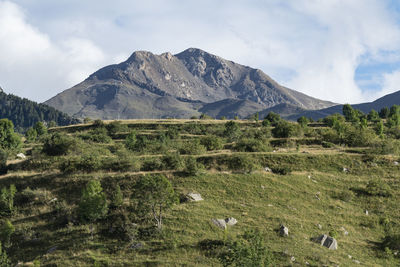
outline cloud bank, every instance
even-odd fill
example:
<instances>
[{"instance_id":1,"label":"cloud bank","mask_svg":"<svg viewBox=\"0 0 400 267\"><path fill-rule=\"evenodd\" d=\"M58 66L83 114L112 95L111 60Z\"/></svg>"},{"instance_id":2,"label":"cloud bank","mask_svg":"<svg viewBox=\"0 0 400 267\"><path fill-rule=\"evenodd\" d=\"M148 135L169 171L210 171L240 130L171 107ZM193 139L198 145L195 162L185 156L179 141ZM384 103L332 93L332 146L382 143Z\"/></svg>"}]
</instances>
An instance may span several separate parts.
<instances>
[{"instance_id":1,"label":"cloud bank","mask_svg":"<svg viewBox=\"0 0 400 267\"><path fill-rule=\"evenodd\" d=\"M192 1L169 0L129 1L116 0L112 2L65 0L56 1L48 0L34 1L18 0L13 2L0 1L0 38L7 41L0 42L0 84L9 92L36 100L43 101L81 81L100 67L124 60L135 50L147 50L157 53L168 51L177 53L189 47L197 47L241 64L259 68L282 84L315 97L342 103L357 103L369 100L400 89L400 63L398 70L393 62L400 62L400 32L398 15L392 8L390 1L372 0L300 0L278 1L271 0L241 1ZM359 65L370 65L373 71L374 64L384 64L390 62L391 69L364 74L366 80L357 80L355 74ZM378 82L380 88L373 90L366 90L370 81Z\"/></svg>"}]
</instances>

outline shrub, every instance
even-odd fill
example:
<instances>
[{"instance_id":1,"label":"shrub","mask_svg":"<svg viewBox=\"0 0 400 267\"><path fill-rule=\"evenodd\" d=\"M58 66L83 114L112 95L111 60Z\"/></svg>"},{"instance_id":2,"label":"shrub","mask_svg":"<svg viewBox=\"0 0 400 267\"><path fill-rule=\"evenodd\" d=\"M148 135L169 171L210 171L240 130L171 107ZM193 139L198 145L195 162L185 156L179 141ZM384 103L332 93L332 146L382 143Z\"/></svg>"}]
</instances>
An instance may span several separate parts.
<instances>
[{"instance_id":1,"label":"shrub","mask_svg":"<svg viewBox=\"0 0 400 267\"><path fill-rule=\"evenodd\" d=\"M1 214L11 214L14 210L14 197L16 192L16 188L14 184L12 184L8 187L10 188L4 187L2 188L0 194L0 210Z\"/></svg>"},{"instance_id":2,"label":"shrub","mask_svg":"<svg viewBox=\"0 0 400 267\"><path fill-rule=\"evenodd\" d=\"M389 197L392 195L390 186L383 181L381 180L375 180L368 182L365 192L371 196L376 196Z\"/></svg>"},{"instance_id":3,"label":"shrub","mask_svg":"<svg viewBox=\"0 0 400 267\"><path fill-rule=\"evenodd\" d=\"M279 167L275 167L271 168L271 171L276 174L285 175L290 174L291 172L291 168L287 166L277 166Z\"/></svg>"},{"instance_id":4,"label":"shrub","mask_svg":"<svg viewBox=\"0 0 400 267\"><path fill-rule=\"evenodd\" d=\"M229 241L226 245L225 252L219 254L218 257L223 266L273 266L274 262L272 254L268 251L263 238L262 234L257 230L247 230L245 234L241 236L235 241Z\"/></svg>"},{"instance_id":5,"label":"shrub","mask_svg":"<svg viewBox=\"0 0 400 267\"><path fill-rule=\"evenodd\" d=\"M332 143L327 141L322 141L321 143L322 147L327 148L331 148L335 147L335 144Z\"/></svg>"},{"instance_id":6,"label":"shrub","mask_svg":"<svg viewBox=\"0 0 400 267\"><path fill-rule=\"evenodd\" d=\"M106 198L100 183L98 180L92 180L87 183L85 188L83 189L78 211L80 216L81 220L91 222L93 222L100 218L104 217L107 213L108 209L108 206Z\"/></svg>"},{"instance_id":7,"label":"shrub","mask_svg":"<svg viewBox=\"0 0 400 267\"><path fill-rule=\"evenodd\" d=\"M11 263L9 259L8 258L7 254L5 250L3 250L1 241L0 244L0 266L11 266Z\"/></svg>"},{"instance_id":8,"label":"shrub","mask_svg":"<svg viewBox=\"0 0 400 267\"><path fill-rule=\"evenodd\" d=\"M181 170L184 166L184 161L180 155L179 153L169 153L165 155L164 155L161 160L162 161L163 169L172 170Z\"/></svg>"},{"instance_id":9,"label":"shrub","mask_svg":"<svg viewBox=\"0 0 400 267\"><path fill-rule=\"evenodd\" d=\"M304 116L302 116L298 118L297 121L300 126L304 128L305 127L306 127L309 122L309 120Z\"/></svg>"},{"instance_id":10,"label":"shrub","mask_svg":"<svg viewBox=\"0 0 400 267\"><path fill-rule=\"evenodd\" d=\"M225 129L223 133L224 137L228 138L228 140L233 141L237 140L239 137L241 133L240 128L237 122L233 121L229 121L225 123Z\"/></svg>"},{"instance_id":11,"label":"shrub","mask_svg":"<svg viewBox=\"0 0 400 267\"><path fill-rule=\"evenodd\" d=\"M198 154L202 154L206 152L206 148L202 145L201 145L199 140L197 139L193 139L182 143L179 149L179 152L182 154L192 154L190 155Z\"/></svg>"},{"instance_id":12,"label":"shrub","mask_svg":"<svg viewBox=\"0 0 400 267\"><path fill-rule=\"evenodd\" d=\"M111 201L111 205L113 208L117 208L122 206L123 204L123 195L121 191L120 186L117 184L115 187L115 188L112 193Z\"/></svg>"},{"instance_id":13,"label":"shrub","mask_svg":"<svg viewBox=\"0 0 400 267\"><path fill-rule=\"evenodd\" d=\"M250 172L251 172L258 168L259 167L254 160L254 159L246 155L236 155L229 158L228 159L228 165L229 169L237 171Z\"/></svg>"},{"instance_id":14,"label":"shrub","mask_svg":"<svg viewBox=\"0 0 400 267\"><path fill-rule=\"evenodd\" d=\"M98 127L104 127L105 124L104 123L101 119L97 119L93 121L93 126Z\"/></svg>"},{"instance_id":15,"label":"shrub","mask_svg":"<svg viewBox=\"0 0 400 267\"><path fill-rule=\"evenodd\" d=\"M88 139L94 142L101 143L110 143L112 139L111 138L108 134L107 129L104 127L98 127L88 132L87 136L87 140Z\"/></svg>"},{"instance_id":16,"label":"shrub","mask_svg":"<svg viewBox=\"0 0 400 267\"><path fill-rule=\"evenodd\" d=\"M400 234L388 233L387 233L384 238L383 242L382 243L382 247L384 248L388 248L392 250L400 250Z\"/></svg>"},{"instance_id":17,"label":"shrub","mask_svg":"<svg viewBox=\"0 0 400 267\"><path fill-rule=\"evenodd\" d=\"M25 136L27 141L30 142L34 142L36 139L38 135L35 129L31 127L26 131Z\"/></svg>"},{"instance_id":18,"label":"shrub","mask_svg":"<svg viewBox=\"0 0 400 267\"><path fill-rule=\"evenodd\" d=\"M15 232L15 228L12 223L8 220L4 220L0 228L0 236L2 240L2 243L7 247L9 247L11 245L10 241L11 235Z\"/></svg>"},{"instance_id":19,"label":"shrub","mask_svg":"<svg viewBox=\"0 0 400 267\"><path fill-rule=\"evenodd\" d=\"M75 145L76 147L76 140L73 138L61 133L56 132L47 138L46 138L44 142L42 151L46 154L52 156L64 155L68 153Z\"/></svg>"},{"instance_id":20,"label":"shrub","mask_svg":"<svg viewBox=\"0 0 400 267\"><path fill-rule=\"evenodd\" d=\"M79 169L86 172L90 172L98 170L101 167L102 163L100 158L98 155L90 154L86 154L82 156L80 160L78 169Z\"/></svg>"},{"instance_id":21,"label":"shrub","mask_svg":"<svg viewBox=\"0 0 400 267\"><path fill-rule=\"evenodd\" d=\"M158 170L162 169L162 164L161 160L157 157L150 157L148 158L147 158L143 161L141 169L143 171L151 171Z\"/></svg>"},{"instance_id":22,"label":"shrub","mask_svg":"<svg viewBox=\"0 0 400 267\"><path fill-rule=\"evenodd\" d=\"M185 167L184 172L188 175L192 175L192 176L196 175L202 170L204 166L201 163L197 162L196 158L190 156L186 158L185 163Z\"/></svg>"},{"instance_id":23,"label":"shrub","mask_svg":"<svg viewBox=\"0 0 400 267\"><path fill-rule=\"evenodd\" d=\"M52 199L52 193L48 191L45 189L37 189L33 190L28 187L27 187L19 194L18 198L18 202L21 204L28 204L37 203L44 204L50 200Z\"/></svg>"},{"instance_id":24,"label":"shrub","mask_svg":"<svg viewBox=\"0 0 400 267\"><path fill-rule=\"evenodd\" d=\"M272 129L272 135L276 138L286 138L291 137L297 135L299 131L298 130L296 126L292 123L283 120L278 122L274 129Z\"/></svg>"},{"instance_id":25,"label":"shrub","mask_svg":"<svg viewBox=\"0 0 400 267\"><path fill-rule=\"evenodd\" d=\"M0 175L6 174L8 172L7 161L8 157L8 153L4 150L0 148Z\"/></svg>"},{"instance_id":26,"label":"shrub","mask_svg":"<svg viewBox=\"0 0 400 267\"><path fill-rule=\"evenodd\" d=\"M219 150L223 148L223 142L221 138L216 136L207 135L207 136L201 138L200 143L202 145L209 151L215 150Z\"/></svg>"},{"instance_id":27,"label":"shrub","mask_svg":"<svg viewBox=\"0 0 400 267\"><path fill-rule=\"evenodd\" d=\"M353 199L355 195L353 191L347 190L337 193L334 193L333 196L334 198L339 199L345 202L349 202Z\"/></svg>"},{"instance_id":28,"label":"shrub","mask_svg":"<svg viewBox=\"0 0 400 267\"><path fill-rule=\"evenodd\" d=\"M44 124L43 122L37 122L33 127L33 128L36 132L38 137L42 136L46 134L47 134L47 128Z\"/></svg>"},{"instance_id":29,"label":"shrub","mask_svg":"<svg viewBox=\"0 0 400 267\"><path fill-rule=\"evenodd\" d=\"M124 132L128 131L128 128L126 124L123 124L119 121L114 121L105 126L108 132L109 136L113 137L114 138L116 137L118 133Z\"/></svg>"},{"instance_id":30,"label":"shrub","mask_svg":"<svg viewBox=\"0 0 400 267\"><path fill-rule=\"evenodd\" d=\"M131 149L129 150L133 150L135 149L136 139L136 132L132 132L128 134L125 140L125 144L126 148Z\"/></svg>"},{"instance_id":31,"label":"shrub","mask_svg":"<svg viewBox=\"0 0 400 267\"><path fill-rule=\"evenodd\" d=\"M280 115L276 113L270 111L264 119L262 125L265 126L276 126L281 119Z\"/></svg>"},{"instance_id":32,"label":"shrub","mask_svg":"<svg viewBox=\"0 0 400 267\"><path fill-rule=\"evenodd\" d=\"M269 141L268 141L264 139L255 139L241 138L234 146L234 150L244 152L264 152L271 151L272 149L269 145Z\"/></svg>"}]
</instances>

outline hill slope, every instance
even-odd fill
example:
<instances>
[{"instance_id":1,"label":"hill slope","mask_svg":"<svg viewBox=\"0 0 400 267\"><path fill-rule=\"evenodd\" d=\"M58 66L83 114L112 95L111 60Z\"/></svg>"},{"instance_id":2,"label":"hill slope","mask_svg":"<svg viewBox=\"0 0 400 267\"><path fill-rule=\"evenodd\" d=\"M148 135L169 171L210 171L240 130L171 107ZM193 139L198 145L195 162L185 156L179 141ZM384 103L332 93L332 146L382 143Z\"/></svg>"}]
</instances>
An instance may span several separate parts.
<instances>
[{"instance_id":1,"label":"hill slope","mask_svg":"<svg viewBox=\"0 0 400 267\"><path fill-rule=\"evenodd\" d=\"M352 105L353 108L360 110L365 113L369 113L373 109L377 111L385 107L390 107L394 105L400 105L400 91L398 91L393 93L386 95L372 102L363 103L359 104ZM315 120L322 118L335 113L342 113L343 105L337 105L319 110L300 110L300 112L293 113L286 116L283 112L283 117L294 120L301 116L311 117Z\"/></svg>"},{"instance_id":2,"label":"hill slope","mask_svg":"<svg viewBox=\"0 0 400 267\"><path fill-rule=\"evenodd\" d=\"M188 117L199 114L199 110L204 106L203 111L207 112L210 103L226 100L227 107L221 107L224 113L218 112L220 116L234 117L233 113L246 117L254 111L254 107L259 106L260 110L282 103L287 103L307 109L319 109L328 107L333 105L333 103L316 99L290 89L281 86L260 70L250 68L221 58L198 49L190 48L176 55L168 53L157 55L143 51L134 52L125 62L105 67L92 74L84 81L52 98L45 103L71 115L106 119L131 118ZM232 100L245 100L238 110L229 110ZM221 102L217 105L222 105L226 102Z\"/></svg>"},{"instance_id":3,"label":"hill slope","mask_svg":"<svg viewBox=\"0 0 400 267\"><path fill-rule=\"evenodd\" d=\"M32 126L39 121L45 121L47 122L54 121L60 126L72 124L80 122L76 119L72 118L68 115L59 111L54 108L44 104L39 104L33 101L13 95L4 93L1 89L0 94L0 118L6 118L12 121L17 130L21 130Z\"/></svg>"},{"instance_id":4,"label":"hill slope","mask_svg":"<svg viewBox=\"0 0 400 267\"><path fill-rule=\"evenodd\" d=\"M66 143L75 144L62 156L47 156L40 140L35 144L35 151L25 160L11 160L8 174L0 176L0 187L2 192L14 185L17 189L13 212L9 213L2 199L0 210L16 229L4 247L14 267L18 262L29 267L35 259L43 266L223 266L218 259L231 241L236 241L249 229L258 229L275 261L272 266L399 266L399 257L383 251L382 242L390 231L398 229L400 221L398 205L400 198L400 168L397 155L375 155L373 147L352 148L336 145L330 148L323 148L319 134L326 128L309 127L313 138L301 136L287 139L270 137L270 127L260 129L260 123L236 120L245 140L252 140L250 144L267 144L268 147L254 146L257 151L245 152L248 148L232 144L224 130L225 120L137 120L103 125L99 124L78 125L50 129L50 133L59 132ZM137 184L140 179L157 174L165 175L182 201L163 211L163 228L161 232L154 228L155 222L152 213L142 213L137 208ZM109 204L108 213L93 222L86 222L79 207L84 197L82 190L92 180L99 181ZM330 250L309 240L322 234L334 235L338 243L338 250ZM121 143L132 129L137 136L142 150L128 149ZM198 140L207 136L224 144L206 151L199 148ZM224 230L214 225L211 218L237 218L237 224ZM200 193L204 200L197 202L184 201L184 196L190 192ZM282 223L289 228L289 236L282 238L277 230ZM116 196L117 186L121 189L120 202ZM26 143L24 149L31 150L33 144ZM102 134L110 137L89 139ZM91 202L93 211L99 202ZM166 139L166 132L176 132ZM286 167L288 173L278 172ZM273 171L264 171L267 165ZM178 150L183 154L174 154ZM378 142L383 141L376 136Z\"/></svg>"}]
</instances>

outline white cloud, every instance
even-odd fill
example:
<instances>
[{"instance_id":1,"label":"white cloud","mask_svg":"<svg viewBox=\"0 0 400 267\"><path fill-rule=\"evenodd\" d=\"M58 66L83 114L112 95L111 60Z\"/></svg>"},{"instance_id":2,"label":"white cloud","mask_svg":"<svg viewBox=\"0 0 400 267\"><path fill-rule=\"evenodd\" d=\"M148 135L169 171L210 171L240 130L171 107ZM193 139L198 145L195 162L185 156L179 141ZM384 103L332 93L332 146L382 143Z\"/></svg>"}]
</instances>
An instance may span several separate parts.
<instances>
[{"instance_id":1,"label":"white cloud","mask_svg":"<svg viewBox=\"0 0 400 267\"><path fill-rule=\"evenodd\" d=\"M43 0L39 2L27 0L14 0L21 5L0 1L0 35L5 42L0 42L0 84L17 94L38 100L43 100L75 84L100 67L124 60L135 50L146 50L158 53L169 51L177 53L189 47L197 47L239 63L259 68L284 85L316 97L333 101L354 103L369 100L388 91L388 85L383 84L380 92L369 92L361 90L354 77L356 69L361 62L392 62L400 59L400 32L395 15L386 5L388 1L374 0L329 0L247 1L223 0L219 1L205 0L201 2L172 0L125 1L119 0L108 2L70 0L66 1ZM20 8L25 7L25 14Z\"/></svg>"},{"instance_id":2,"label":"white cloud","mask_svg":"<svg viewBox=\"0 0 400 267\"><path fill-rule=\"evenodd\" d=\"M54 95L64 88L65 89L81 81L97 68L106 63L106 58L101 49L96 46L89 40L77 38L71 38L63 40L54 41L47 35L41 32L27 22L24 13L19 6L10 2L0 2L0 45L0 82L6 91L38 101L43 101Z\"/></svg>"}]
</instances>

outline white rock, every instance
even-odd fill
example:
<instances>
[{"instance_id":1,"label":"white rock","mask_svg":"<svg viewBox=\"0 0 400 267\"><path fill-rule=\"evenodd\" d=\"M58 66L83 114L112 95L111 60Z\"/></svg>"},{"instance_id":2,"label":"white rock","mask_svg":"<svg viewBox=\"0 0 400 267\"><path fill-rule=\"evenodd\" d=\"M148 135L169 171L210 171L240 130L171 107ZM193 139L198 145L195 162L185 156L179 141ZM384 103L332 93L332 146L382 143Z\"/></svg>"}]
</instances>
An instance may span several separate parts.
<instances>
[{"instance_id":1,"label":"white rock","mask_svg":"<svg viewBox=\"0 0 400 267\"><path fill-rule=\"evenodd\" d=\"M272 171L269 167L265 167L264 170L267 172L272 172Z\"/></svg>"},{"instance_id":2,"label":"white rock","mask_svg":"<svg viewBox=\"0 0 400 267\"><path fill-rule=\"evenodd\" d=\"M322 229L322 225L321 224L317 224L317 227L320 229Z\"/></svg>"},{"instance_id":3,"label":"white rock","mask_svg":"<svg viewBox=\"0 0 400 267\"><path fill-rule=\"evenodd\" d=\"M191 201L198 202L196 201L201 201L205 200L201 197L201 195L197 193L189 193L188 195L187 193L187 198Z\"/></svg>"},{"instance_id":4,"label":"white rock","mask_svg":"<svg viewBox=\"0 0 400 267\"><path fill-rule=\"evenodd\" d=\"M368 217L369 213L368 210L365 210L365 215L367 215Z\"/></svg>"},{"instance_id":5,"label":"white rock","mask_svg":"<svg viewBox=\"0 0 400 267\"><path fill-rule=\"evenodd\" d=\"M349 257L347 258L352 259L352 256L350 255L347 256Z\"/></svg>"},{"instance_id":6,"label":"white rock","mask_svg":"<svg viewBox=\"0 0 400 267\"><path fill-rule=\"evenodd\" d=\"M232 226L236 224L237 224L237 220L235 218L231 217L227 218L225 220L226 225Z\"/></svg>"},{"instance_id":7,"label":"white rock","mask_svg":"<svg viewBox=\"0 0 400 267\"><path fill-rule=\"evenodd\" d=\"M394 165L396 165L396 166L400 164L398 163L400 162L394 161Z\"/></svg>"},{"instance_id":8,"label":"white rock","mask_svg":"<svg viewBox=\"0 0 400 267\"><path fill-rule=\"evenodd\" d=\"M296 262L294 261L296 260L294 256L292 256L291 259L292 262Z\"/></svg>"},{"instance_id":9,"label":"white rock","mask_svg":"<svg viewBox=\"0 0 400 267\"><path fill-rule=\"evenodd\" d=\"M308 175L308 179L311 179L311 175Z\"/></svg>"},{"instance_id":10,"label":"white rock","mask_svg":"<svg viewBox=\"0 0 400 267\"><path fill-rule=\"evenodd\" d=\"M19 153L18 155L17 153L17 158L22 159L26 159L26 157L23 153Z\"/></svg>"},{"instance_id":11,"label":"white rock","mask_svg":"<svg viewBox=\"0 0 400 267\"><path fill-rule=\"evenodd\" d=\"M265 186L261 185L261 188L264 189L265 189Z\"/></svg>"},{"instance_id":12,"label":"white rock","mask_svg":"<svg viewBox=\"0 0 400 267\"><path fill-rule=\"evenodd\" d=\"M348 172L349 170L347 168L343 167L343 172Z\"/></svg>"},{"instance_id":13,"label":"white rock","mask_svg":"<svg viewBox=\"0 0 400 267\"><path fill-rule=\"evenodd\" d=\"M360 261L356 260L352 260L357 264L360 264Z\"/></svg>"},{"instance_id":14,"label":"white rock","mask_svg":"<svg viewBox=\"0 0 400 267\"><path fill-rule=\"evenodd\" d=\"M285 226L283 225L282 224L279 230L280 235L283 236L288 236L289 229Z\"/></svg>"}]
</instances>

